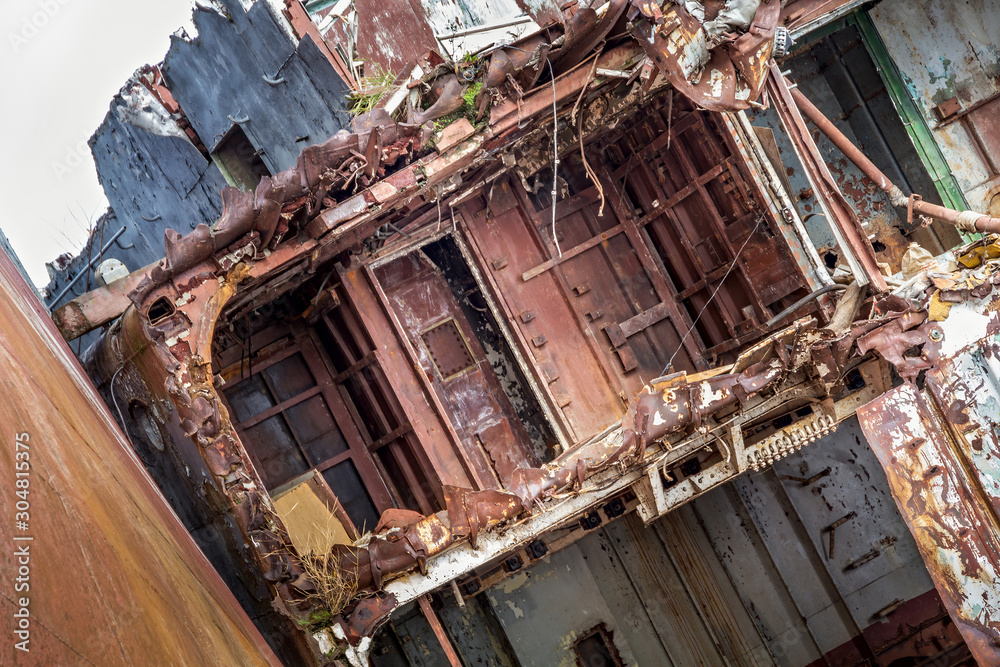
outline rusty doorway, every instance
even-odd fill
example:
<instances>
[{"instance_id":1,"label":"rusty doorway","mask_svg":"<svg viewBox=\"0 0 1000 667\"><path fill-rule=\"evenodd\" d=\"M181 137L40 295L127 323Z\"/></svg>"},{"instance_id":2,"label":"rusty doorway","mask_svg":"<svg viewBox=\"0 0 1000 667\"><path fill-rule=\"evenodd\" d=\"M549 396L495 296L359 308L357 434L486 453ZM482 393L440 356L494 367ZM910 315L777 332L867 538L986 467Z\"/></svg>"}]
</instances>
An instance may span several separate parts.
<instances>
[{"instance_id":1,"label":"rusty doorway","mask_svg":"<svg viewBox=\"0 0 1000 667\"><path fill-rule=\"evenodd\" d=\"M585 153L600 187L589 179L575 143L560 136L558 144L574 146L560 159L555 214L550 192L554 176L545 159L545 135L521 150L511 176L500 178L462 206L461 228L489 288L512 322L514 337L534 366L562 427L577 441L599 432L624 415L628 399L664 372L700 370L732 360L734 350L763 336L769 319L808 292L807 279L788 246L781 227L724 118L695 110L678 96L671 101L669 94L650 101L642 114L636 114L593 138ZM810 303L798 315L817 311Z\"/></svg>"},{"instance_id":2,"label":"rusty doorway","mask_svg":"<svg viewBox=\"0 0 1000 667\"><path fill-rule=\"evenodd\" d=\"M491 486L506 486L517 467L529 467L537 465L536 442L540 450L551 449L551 436L544 442L533 441L508 395L514 385L502 385L497 370L510 368L498 358L497 369L492 363L480 338L485 334L480 317L478 331L462 309L443 269L430 258L429 252L452 274L452 279L469 285L469 275L464 281L456 274L462 267L453 244L439 242L414 251L374 269L373 273L417 358L432 390L441 402L446 417L454 427L471 462L478 467L484 479L495 479ZM462 290L463 302L471 303L473 281L472 286ZM545 430L544 422L535 421L535 431ZM522 386L517 388L523 400L528 397Z\"/></svg>"},{"instance_id":3,"label":"rusty doorway","mask_svg":"<svg viewBox=\"0 0 1000 667\"><path fill-rule=\"evenodd\" d=\"M526 432L536 458L540 461L549 461L556 455L560 446L547 413L542 406L542 398L530 384L522 358L517 357L509 325L501 322L494 311L495 303L490 303L481 280L472 273L467 256L467 248L464 252L454 234L450 234L421 247L424 256L437 267L449 287L477 342L481 346L502 390Z\"/></svg>"}]
</instances>

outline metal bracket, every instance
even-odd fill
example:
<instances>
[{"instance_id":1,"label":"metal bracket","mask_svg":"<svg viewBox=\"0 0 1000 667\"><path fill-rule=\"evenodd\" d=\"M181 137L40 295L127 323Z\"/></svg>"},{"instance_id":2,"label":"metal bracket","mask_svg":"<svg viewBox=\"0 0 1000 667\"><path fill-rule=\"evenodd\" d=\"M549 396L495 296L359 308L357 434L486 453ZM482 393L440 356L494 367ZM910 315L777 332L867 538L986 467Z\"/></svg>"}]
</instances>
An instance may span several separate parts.
<instances>
[{"instance_id":1,"label":"metal bracket","mask_svg":"<svg viewBox=\"0 0 1000 667\"><path fill-rule=\"evenodd\" d=\"M848 521L851 520L857 516L856 512L853 511L823 529L824 532L829 532L830 536L829 539L828 560L832 561L834 557L835 539L835 530ZM826 471L829 472L829 467Z\"/></svg>"},{"instance_id":2,"label":"metal bracket","mask_svg":"<svg viewBox=\"0 0 1000 667\"><path fill-rule=\"evenodd\" d=\"M919 194L912 193L908 199L907 208L907 224L914 224L914 215L913 206L916 201L922 200L922 198Z\"/></svg>"}]
</instances>

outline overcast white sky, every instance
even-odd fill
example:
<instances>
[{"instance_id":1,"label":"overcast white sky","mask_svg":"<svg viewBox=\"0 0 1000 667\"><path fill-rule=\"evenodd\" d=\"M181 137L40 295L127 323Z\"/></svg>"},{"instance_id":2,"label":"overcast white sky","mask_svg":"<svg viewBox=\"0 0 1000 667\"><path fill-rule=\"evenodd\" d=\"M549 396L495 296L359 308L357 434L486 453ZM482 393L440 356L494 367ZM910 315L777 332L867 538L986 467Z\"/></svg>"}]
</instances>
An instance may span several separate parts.
<instances>
[{"instance_id":1,"label":"overcast white sky","mask_svg":"<svg viewBox=\"0 0 1000 667\"><path fill-rule=\"evenodd\" d=\"M169 35L183 25L189 26L193 0L161 0L157 2L127 2L123 0L0 0L0 203L0 225L38 288L49 282L44 264L64 252L78 253L87 237L87 229L107 207L86 142L101 122L113 96L135 70L143 64L161 62L169 46Z\"/></svg>"}]
</instances>

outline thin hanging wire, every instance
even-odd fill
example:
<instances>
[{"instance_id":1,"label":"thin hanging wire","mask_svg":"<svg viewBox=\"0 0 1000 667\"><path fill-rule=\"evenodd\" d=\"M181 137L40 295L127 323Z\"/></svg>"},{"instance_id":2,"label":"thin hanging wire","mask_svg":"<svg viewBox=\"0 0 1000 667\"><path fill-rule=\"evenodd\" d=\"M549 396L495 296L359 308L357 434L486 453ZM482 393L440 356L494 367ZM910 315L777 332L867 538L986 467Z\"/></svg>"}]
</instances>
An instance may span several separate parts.
<instances>
[{"instance_id":1,"label":"thin hanging wire","mask_svg":"<svg viewBox=\"0 0 1000 667\"><path fill-rule=\"evenodd\" d=\"M550 81L552 89L553 101L553 149L554 153L553 170L552 207L552 216L551 229L552 239L556 249L558 257L562 257L561 247L556 236L556 202L558 187L558 177L557 173L558 163L558 147L557 138L558 128L557 101L554 71L550 60L546 51L546 61L550 74ZM529 51L510 45L504 47L520 51L524 53L530 53ZM520 98L518 102L520 114ZM550 48L552 45L544 45ZM520 127L520 116L518 126Z\"/></svg>"},{"instance_id":2,"label":"thin hanging wire","mask_svg":"<svg viewBox=\"0 0 1000 667\"><path fill-rule=\"evenodd\" d=\"M546 56L546 60L550 73L553 101L553 134L552 138L554 155L553 168L552 209L551 235L559 258L563 257L562 256L561 248L556 233L556 207L558 187L558 178L557 171L559 162L557 137L558 129L557 102L554 73L550 59Z\"/></svg>"},{"instance_id":3,"label":"thin hanging wire","mask_svg":"<svg viewBox=\"0 0 1000 667\"><path fill-rule=\"evenodd\" d=\"M683 347L684 343L693 330L703 313L712 302L731 272L738 262L743 252L749 241L757 231L763 219L761 216L758 220L754 228L747 237L730 266L708 300L703 306L687 331L682 338L674 352L661 372L659 376L664 376L671 367L673 362L677 355Z\"/></svg>"}]
</instances>

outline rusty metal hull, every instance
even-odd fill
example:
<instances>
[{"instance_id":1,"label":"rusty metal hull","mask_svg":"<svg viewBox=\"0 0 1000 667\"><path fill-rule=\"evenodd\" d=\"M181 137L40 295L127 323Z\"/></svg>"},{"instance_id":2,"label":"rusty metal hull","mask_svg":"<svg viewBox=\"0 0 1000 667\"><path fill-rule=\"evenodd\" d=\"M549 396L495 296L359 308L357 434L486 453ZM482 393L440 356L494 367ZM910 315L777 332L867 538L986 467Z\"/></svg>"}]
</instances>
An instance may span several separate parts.
<instances>
[{"instance_id":1,"label":"rusty metal hull","mask_svg":"<svg viewBox=\"0 0 1000 667\"><path fill-rule=\"evenodd\" d=\"M224 190L222 218L213 226L201 225L187 236L168 231L165 260L140 272L126 290L108 289L56 312L58 325L70 338L124 313L88 355L89 367L114 400L115 377L127 396L165 407L156 420L185 457L217 510L232 514L241 536L238 552L276 604L307 621L313 576L303 574L309 558L292 544L267 495L309 467L321 472L357 462L358 486L374 502L349 505L353 481L327 482L356 527L376 525L374 536L335 546L332 556L348 586L374 593L352 606L329 603L336 637L360 652L386 614L491 558L504 554L630 487L646 523L748 469L761 469L827 433L859 405L887 388L875 362L858 366L857 354L874 349L915 376L933 362L902 357L908 348L939 330L911 309L853 325L864 296L843 300L828 328L806 317L740 355L735 352L802 305L808 264L795 259L798 238L775 244L784 215L763 190L732 123L693 108L740 109L760 92L773 20L745 65L755 82L713 105L697 99L677 80L667 96L670 68L643 65L639 35L566 70L572 25L558 50L534 36L535 49L551 49L557 70L518 64L516 77L504 69L505 50L494 51L483 84L494 105L483 131L462 117L440 132L394 121L381 107L354 120L354 130L305 149L293 168L262 179L255 191ZM492 380L490 364L455 302L475 294L510 331L504 335L535 387L535 396L571 448L546 466L535 466L515 419ZM886 288L870 245L818 152L785 87L773 86L774 92L834 212L859 281ZM315 398L312 425L331 412L344 443L288 435L280 452L277 435L258 448L250 431ZM414 253L451 234L473 278L460 292ZM260 389L255 396L275 395L242 416L241 384L296 355L315 369L283 375L296 390ZM269 338L259 329L237 334L233 323L281 300L287 318L326 318L321 332L299 324ZM410 117L421 123L454 108L462 85L452 71L433 82L429 108ZM567 151L556 122L547 136L548 120L560 104L576 128L577 145ZM377 433L363 433L363 417L351 413L352 390L379 423ZM599 93L601 70L637 81ZM351 389L334 387L364 370L372 376ZM801 420L778 424L778 410L795 410ZM721 360L736 364L706 372ZM764 12L776 21L778 3Z\"/></svg>"},{"instance_id":2,"label":"rusty metal hull","mask_svg":"<svg viewBox=\"0 0 1000 667\"><path fill-rule=\"evenodd\" d=\"M977 475L967 473L968 457L948 432L954 427L914 385L907 383L893 390L858 411L858 415L867 438L885 470L897 505L912 534L943 601L973 654L981 665L1000 664L1000 590L997 585L1000 562L1000 540L996 528L996 515Z\"/></svg>"},{"instance_id":3,"label":"rusty metal hull","mask_svg":"<svg viewBox=\"0 0 1000 667\"><path fill-rule=\"evenodd\" d=\"M592 434L599 437L543 468L521 467L499 472L507 491L491 491L485 483L443 487L445 511L388 528L359 546L337 548L336 558L359 589L377 589L462 541L475 551L477 539L558 493L570 493L590 476L616 463L626 467L639 461L653 441L701 427L714 413L743 403L808 361L811 344L827 347L826 334L802 335L794 365L787 355L785 337L772 352L773 341L754 348L741 366L696 388L674 376L665 400L683 391L691 407L667 422L649 404L640 412L624 403L643 387L637 368L656 378L674 346L691 345L684 367L707 363L691 318L702 319L715 359L763 333L759 324L803 285L798 266L784 248L767 248L763 232L775 222L753 212L764 199L744 170L749 168L721 126L678 98L675 104L660 100L633 141L637 146L655 136L647 152L630 161L622 148L612 151L617 168L597 167L610 198L607 216L571 211L558 221L567 243L563 257L528 222L546 202L533 199L519 179L500 180L477 201L471 190L452 231L472 248L472 260L522 333L521 351L539 365L530 371L549 387L556 408L572 406L593 423L570 422L579 443ZM203 459L203 479L215 485L217 508L231 510L249 548L241 551L288 609L301 611L300 562L266 494L267 474L252 461L219 393L232 376L212 347L217 325L280 295L317 267L366 237L386 212L367 208L369 200L390 204L413 196L418 174L432 185L463 172L484 139L478 134L460 145L410 164L355 196L363 201L359 213L349 199L310 218L305 233L316 238L288 240L257 256L262 232L276 240L271 216L262 230L248 231L270 211L267 183L286 182L301 188L302 174L317 173L322 157L303 159L297 168L262 182L260 205L247 194L227 190L225 215L213 230L168 238L168 260L152 268L129 296L106 294L109 302L128 298L135 302L87 356L90 369L104 387L117 386L168 408L160 421L184 456ZM739 434L717 463L667 492L654 466L647 482L628 477L625 487L640 482L645 518L653 518L747 468L771 463L832 427L841 418L831 406L832 418L816 416L801 433L744 441ZM372 333L372 342L397 334L401 352L396 359L380 341L377 348L388 368L419 366L417 352L436 317L404 328L398 290L380 283L394 263L372 269L340 271L343 304L356 308L362 319L387 317L389 332ZM353 644L371 633L383 617L408 595L401 590L398 597L366 598L337 626ZM688 243L683 251L663 250L677 261L682 293L676 293L644 233L656 234L663 249L675 248L674 215ZM556 374L566 382L581 369L586 355L593 356L596 377L625 378L621 385L574 380L579 395L566 397L556 390ZM557 374L548 373L539 352L562 348L571 334L581 344ZM677 327L656 337L665 354L626 353L673 315ZM401 237L407 238L439 228L433 208L427 207ZM435 360L451 370L439 373L443 380L460 376L464 357L454 349ZM824 360L824 384L837 385L845 368L833 357ZM606 385L607 405L598 410L580 410L589 394ZM233 242L232 230L244 230L244 245L212 254L212 246ZM596 208L597 185L578 195L578 206ZM426 382L426 397L442 416L445 400ZM601 430L627 413L622 430L602 439ZM422 401L420 387L401 404L404 412ZM513 244L514 223L522 224L523 244ZM549 320L561 298L567 317ZM462 441L442 419L445 440ZM726 290L711 289L712 281L731 277ZM643 296L634 309L625 299L631 291ZM657 153L665 147L678 161L677 166ZM354 213L346 224L337 211L343 206ZM679 464L687 446L672 453L671 463ZM338 134L326 147L349 140ZM606 335L615 350L601 350ZM694 300L686 316L681 300ZM510 549L510 534L498 537ZM428 458L442 454L427 446ZM853 340L843 340L843 357ZM378 132L367 144L378 147ZM734 188L733 201L721 194ZM596 280L602 274L623 279ZM572 174L571 161L561 173Z\"/></svg>"},{"instance_id":4,"label":"rusty metal hull","mask_svg":"<svg viewBox=\"0 0 1000 667\"><path fill-rule=\"evenodd\" d=\"M0 388L2 392L0 473L3 477L3 519L0 530L5 591L2 602L5 640L0 655L1 664L73 664L278 665L277 659L155 487L44 310L6 255L0 252ZM27 628L27 653L15 647L14 630ZM14 578L21 575L26 586L15 591ZM14 616L27 608L27 624ZM15 480L28 480L17 485L23 495L15 495ZM24 515L15 520L15 512L27 507Z\"/></svg>"}]
</instances>

